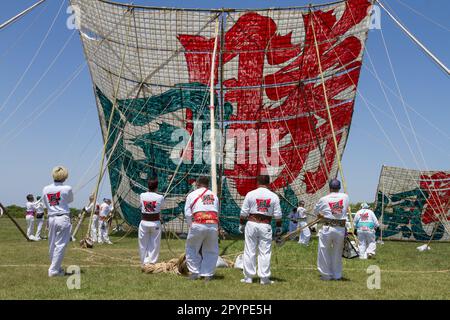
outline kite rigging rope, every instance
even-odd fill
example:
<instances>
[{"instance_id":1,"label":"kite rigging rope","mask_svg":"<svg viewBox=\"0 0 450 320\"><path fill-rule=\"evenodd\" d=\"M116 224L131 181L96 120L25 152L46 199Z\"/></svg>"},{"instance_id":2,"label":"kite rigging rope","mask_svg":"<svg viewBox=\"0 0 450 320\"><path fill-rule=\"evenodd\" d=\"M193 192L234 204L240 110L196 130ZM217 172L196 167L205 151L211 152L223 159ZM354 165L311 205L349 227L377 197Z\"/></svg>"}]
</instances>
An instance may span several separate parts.
<instances>
[{"instance_id":1,"label":"kite rigging rope","mask_svg":"<svg viewBox=\"0 0 450 320\"><path fill-rule=\"evenodd\" d=\"M24 72L17 82L13 89L0 107L0 112L5 108L6 104L7 104L22 82L30 69L34 63L37 57L41 51L52 30L61 11L65 3L63 2L62 2L60 7L44 37L44 38L41 42L38 48ZM3 122L0 126L1 127L3 126L5 122Z\"/></svg>"},{"instance_id":2,"label":"kite rigging rope","mask_svg":"<svg viewBox=\"0 0 450 320\"><path fill-rule=\"evenodd\" d=\"M214 113L214 75L215 57L217 49L218 36L219 30L219 21L220 15L219 13L216 17L215 36L215 43L212 58L211 73L210 82L210 113ZM167 194L174 188L170 189L181 166L183 162L183 158L187 150L190 146L194 132L194 129L189 137L185 147L182 152L179 161L175 170L172 176L164 194L164 198L166 198ZM169 239L166 237L167 246L172 255L176 256L172 250L170 246ZM203 98L201 106L203 111L205 102L207 95L205 94ZM211 152L214 150L215 153L215 142L214 145L214 149L212 146L214 142L210 141L211 147ZM210 128L211 132L211 140L213 137L214 126L213 126ZM164 223L162 223L162 227L165 233L168 234ZM215 192L213 191L217 196L217 181L215 181ZM192 165L188 172L186 176L190 173L194 166ZM203 112L199 112L197 119L198 120ZM214 123L214 119L212 118L210 122ZM214 181L213 183L213 190L214 188ZM210 117L214 117L214 115L210 116ZM176 184L178 185L181 181ZM213 163L211 163L212 168Z\"/></svg>"},{"instance_id":3,"label":"kite rigging rope","mask_svg":"<svg viewBox=\"0 0 450 320\"><path fill-rule=\"evenodd\" d=\"M43 8L39 13L33 20L21 33L18 37L15 37L15 41L5 50L3 52L0 56L0 60L4 59L9 54L11 50L15 48L19 42L23 39L24 36L29 34L29 30L34 26L39 19L48 8L48 4L46 4L46 5L41 8ZM0 64L4 62L5 60L1 61L0 62Z\"/></svg>"},{"instance_id":4,"label":"kite rigging rope","mask_svg":"<svg viewBox=\"0 0 450 320\"><path fill-rule=\"evenodd\" d=\"M436 21L429 17L425 15L421 12L411 7L402 1L401 0L397 0L399 3L407 8L418 15L423 17L425 19L437 26L448 32L450 32L450 29ZM391 11L393 11L392 9L391 7Z\"/></svg>"},{"instance_id":5,"label":"kite rigging rope","mask_svg":"<svg viewBox=\"0 0 450 320\"><path fill-rule=\"evenodd\" d=\"M402 24L389 12L380 0L375 0L380 6L388 15L400 28L413 42L421 48L423 52L427 55L443 70L446 75L450 75L450 71L448 67L441 61L427 48Z\"/></svg>"},{"instance_id":6,"label":"kite rigging rope","mask_svg":"<svg viewBox=\"0 0 450 320\"><path fill-rule=\"evenodd\" d=\"M429 170L425 160L417 138L417 135L413 126L410 119L409 114L406 108L406 102L405 102L399 86L387 46L382 29L381 31L382 40L389 63L390 68L393 75L396 86L398 93L398 97L401 102L408 119L410 127L414 137L426 169ZM369 52L367 48L366 49L373 71L370 71L378 81L380 87L384 95L386 101L390 107L392 113L393 113L395 121L408 147L417 166L419 166L417 159L412 151L411 147L400 125L400 123L383 87L382 82L376 70ZM441 221L441 215L437 213L434 207L430 206L434 214L447 230L450 234L450 226L445 217L446 213L446 209L441 213L445 216ZM408 170L411 180L415 183L417 188L421 191L422 196L426 199L428 204L428 200L417 182ZM403 159L398 152L394 147L390 139L389 140L391 146L397 154L400 159L405 167L407 167ZM438 196L439 208L445 208ZM350 10L352 18L355 22L353 14ZM431 238L433 237L434 233L433 231ZM370 110L371 113L373 117L373 112ZM380 126L379 122L377 121L378 125ZM368 107L367 101L366 106ZM386 138L388 136L385 134Z\"/></svg>"},{"instance_id":7,"label":"kite rigging rope","mask_svg":"<svg viewBox=\"0 0 450 320\"><path fill-rule=\"evenodd\" d=\"M98 193L101 181L102 181L104 164L105 159L106 155L107 145L109 141L110 135L111 126L113 121L113 117L118 104L117 97L120 82L123 71L123 68L125 64L125 59L127 50L125 46L124 47L119 76L118 75L116 87L114 94L114 100L112 108L106 133L105 138L100 165L99 175L95 189L94 198L93 202L94 204L91 211L91 215L89 220L89 224L86 236L86 239L90 234L92 221L96 207L95 204L97 201ZM128 38L128 34L131 23L131 13L130 16L126 35ZM129 13L131 11L126 11Z\"/></svg>"},{"instance_id":8,"label":"kite rigging rope","mask_svg":"<svg viewBox=\"0 0 450 320\"><path fill-rule=\"evenodd\" d=\"M338 166L343 186L344 192L347 193L347 187L342 166L340 154L335 132L331 113L329 104L323 72L319 49L315 31L314 22L315 16L312 10L309 11L312 16L311 23L315 45L316 52L321 80L325 101L327 112L334 144ZM354 229L353 218L350 211L348 215L351 227L351 231L355 230Z\"/></svg>"},{"instance_id":9,"label":"kite rigging rope","mask_svg":"<svg viewBox=\"0 0 450 320\"><path fill-rule=\"evenodd\" d=\"M395 147L392 141L369 106L366 98L360 93L358 89L355 90L362 99L371 115L375 121L394 152L403 164L404 167L407 167L403 158ZM372 65L373 71L366 67L376 79L378 79L382 91L384 92L381 79L379 78L371 59L367 47L366 50ZM441 221L441 215L437 214L433 206L431 207L434 213L438 218L438 219L444 226L450 234L450 227L449 222L445 221L445 217ZM425 195L417 182L408 170L411 180L414 182L424 198L427 199ZM353 20L355 23L355 20L352 12L350 11ZM339 56L335 53L339 60L340 60ZM356 86L352 79L353 84ZM387 101L389 102L386 96ZM428 199L427 202L428 204Z\"/></svg>"},{"instance_id":10,"label":"kite rigging rope","mask_svg":"<svg viewBox=\"0 0 450 320\"><path fill-rule=\"evenodd\" d=\"M403 164L406 168L406 165L403 159L393 144L392 140L389 137L384 129L381 125L377 118L374 114L369 105L366 98L361 94L357 88L357 87L353 80L351 79L352 82L356 89L356 91L362 99L372 116L385 137L389 143L391 147L396 154L398 158L402 161ZM450 228L447 222L441 220L441 216L439 215L438 214L438 218L443 224L446 228L446 229ZM342 66L342 62L339 56L338 56L334 50L333 51L338 59ZM355 22L355 20L352 12L350 11L351 14L354 22ZM418 183L413 179L418 187L419 187ZM433 211L436 215L436 212L432 206ZM421 191L422 195L426 198L422 191ZM330 41L326 35L327 41ZM369 69L373 75L375 73L373 72ZM368 52L367 47L366 50ZM319 63L320 65L320 61L319 59ZM352 218L350 214L349 216ZM411 178L413 178L412 175ZM421 190L420 188L418 189Z\"/></svg>"},{"instance_id":11,"label":"kite rigging rope","mask_svg":"<svg viewBox=\"0 0 450 320\"><path fill-rule=\"evenodd\" d=\"M417 138L416 132L410 118L408 110L406 109L405 102L403 98L397 78L390 56L388 48L385 41L384 35L382 29L381 32L382 40L389 63L389 64L400 99L409 124L418 149L422 159L424 165L427 171L429 168L427 164L423 153ZM440 208L445 208L439 196L437 198ZM392 107L391 108L392 112L393 112L395 117L396 117L396 121L399 127L403 134L397 118ZM419 163L413 153L413 157L418 167L419 167ZM405 140L407 143L408 147L410 146L405 136ZM446 214L445 210L441 213ZM376 73L375 67L374 70ZM433 234L434 236L434 231Z\"/></svg>"},{"instance_id":12,"label":"kite rigging rope","mask_svg":"<svg viewBox=\"0 0 450 320\"><path fill-rule=\"evenodd\" d=\"M385 137L388 141L392 148L404 165L406 167L405 163L400 155L398 151L394 146L391 139L388 136L384 130L376 117L373 113L369 106L367 101L362 95L359 91L360 90L356 89L358 94L359 94L365 103L372 116L375 120L380 129L383 133ZM314 24L312 24L313 31L316 44L316 52L318 52L316 36L315 35ZM340 57L333 51L341 63L342 64ZM321 63L320 58L319 61L319 70L321 70ZM375 70L374 70L376 78L379 79ZM350 11L351 14L354 21L355 22L353 15L354 14ZM351 220L351 224L353 229L353 221ZM436 215L436 212L433 207L432 209ZM437 215L439 220L440 220L441 216ZM324 36L328 39L326 40L329 41L328 37L326 35ZM355 84L352 79L352 82L355 86L356 88L356 84ZM447 228L448 228L447 224L443 223ZM322 84L324 87L324 83L322 79ZM352 219L351 213L349 216ZM325 97L327 100L327 97L325 93ZM321 71L321 76L322 74L323 76L322 71ZM345 189L345 184L344 186L344 191ZM418 186L417 182L415 182L417 185ZM366 51L368 51L367 49L366 47ZM373 68L373 63L372 66Z\"/></svg>"},{"instance_id":13,"label":"kite rigging rope","mask_svg":"<svg viewBox=\"0 0 450 320\"><path fill-rule=\"evenodd\" d=\"M3 121L0 125L0 129L4 124L6 124L11 117L15 114L17 113L17 112L28 99L35 90L53 67L60 57L69 44L76 32L74 30L64 44L52 61L33 86L28 92L23 99L19 102L15 108Z\"/></svg>"}]
</instances>

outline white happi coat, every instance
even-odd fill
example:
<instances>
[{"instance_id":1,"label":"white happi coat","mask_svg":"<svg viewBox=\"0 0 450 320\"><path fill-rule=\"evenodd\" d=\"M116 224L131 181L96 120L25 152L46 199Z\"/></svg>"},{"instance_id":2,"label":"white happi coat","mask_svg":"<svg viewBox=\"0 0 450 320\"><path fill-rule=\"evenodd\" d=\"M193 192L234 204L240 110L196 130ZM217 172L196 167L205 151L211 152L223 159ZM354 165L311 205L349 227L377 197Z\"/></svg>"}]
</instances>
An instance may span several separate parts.
<instances>
[{"instance_id":1,"label":"white happi coat","mask_svg":"<svg viewBox=\"0 0 450 320\"><path fill-rule=\"evenodd\" d=\"M375 255L376 247L376 237L375 230L379 225L378 220L375 215L373 211L369 209L361 209L356 213L354 221L355 226L357 230L359 246L359 253L361 259L366 259L368 254Z\"/></svg>"},{"instance_id":2,"label":"white happi coat","mask_svg":"<svg viewBox=\"0 0 450 320\"><path fill-rule=\"evenodd\" d=\"M161 221L147 221L141 220L139 227L139 245L141 264L156 263L158 259L160 251L161 229ZM151 215L160 214L162 208L164 204L164 196L154 192L147 192L140 194L140 206L142 215Z\"/></svg>"},{"instance_id":3,"label":"white happi coat","mask_svg":"<svg viewBox=\"0 0 450 320\"><path fill-rule=\"evenodd\" d=\"M44 223L45 218L44 217L44 210L45 206L43 202L43 198L42 198L34 203L36 209L36 213L37 227L35 236L36 240L40 240L42 238L40 237Z\"/></svg>"},{"instance_id":4,"label":"white happi coat","mask_svg":"<svg viewBox=\"0 0 450 320\"><path fill-rule=\"evenodd\" d=\"M106 219L111 211L111 206L105 202L100 205L99 212L99 217L98 215L99 221L98 242L100 243L107 242L105 243L110 243L109 235L107 234L109 233L107 221Z\"/></svg>"},{"instance_id":5,"label":"white happi coat","mask_svg":"<svg viewBox=\"0 0 450 320\"><path fill-rule=\"evenodd\" d=\"M297 229L298 225L298 223L299 215L297 211L293 212L291 212L288 217L289 217L289 232L291 232Z\"/></svg>"},{"instance_id":6,"label":"white happi coat","mask_svg":"<svg viewBox=\"0 0 450 320\"><path fill-rule=\"evenodd\" d=\"M219 210L219 202L217 196L209 190L205 188L199 188L190 193L186 198L185 209L185 217L189 226L189 230L186 243L186 259L188 268L191 274L208 277L214 275L219 252L218 241L218 224L204 224L193 221L195 212L214 212L218 214Z\"/></svg>"},{"instance_id":7,"label":"white happi coat","mask_svg":"<svg viewBox=\"0 0 450 320\"><path fill-rule=\"evenodd\" d=\"M92 201L84 209L87 214L92 214L91 219L90 233L90 237L94 243L98 241L99 215L100 206L99 204ZM92 213L92 210L94 206L95 205L94 213Z\"/></svg>"},{"instance_id":8,"label":"white happi coat","mask_svg":"<svg viewBox=\"0 0 450 320\"><path fill-rule=\"evenodd\" d=\"M34 219L36 211L35 204L34 202L27 201L26 204L26 215L27 231L27 235L30 240L33 240L34 238Z\"/></svg>"},{"instance_id":9,"label":"white happi coat","mask_svg":"<svg viewBox=\"0 0 450 320\"><path fill-rule=\"evenodd\" d=\"M49 253L51 264L47 274L50 276L60 274L62 271L61 265L64 257L66 247L70 240L71 225L69 203L73 202L73 196L72 187L59 182L56 182L43 188L42 196L43 200L46 207L49 221L49 233L48 237L49 241Z\"/></svg>"},{"instance_id":10,"label":"white happi coat","mask_svg":"<svg viewBox=\"0 0 450 320\"><path fill-rule=\"evenodd\" d=\"M324 225L319 232L319 240L317 265L323 279L327 280L336 279L340 279L342 276L342 256L344 245L345 231L345 227L329 226ZM347 194L333 192L320 199L315 208L315 214L323 214L326 219L333 219L346 220L349 203L349 198Z\"/></svg>"},{"instance_id":11,"label":"white happi coat","mask_svg":"<svg viewBox=\"0 0 450 320\"><path fill-rule=\"evenodd\" d=\"M270 224L247 221L245 229L245 244L243 260L243 273L246 278L254 278L257 276L263 279L267 279L271 276L270 265L272 237L272 228ZM276 219L281 219L282 215L279 197L269 189L262 187L256 189L247 193L242 206L240 216L246 218L251 214L258 214L272 217ZM258 251L258 266L256 269L256 265L257 249Z\"/></svg>"},{"instance_id":12,"label":"white happi coat","mask_svg":"<svg viewBox=\"0 0 450 320\"><path fill-rule=\"evenodd\" d=\"M298 243L304 245L308 246L311 237L311 233L309 228L308 227L304 228L304 227L308 224L307 219L306 209L302 207L298 207L297 212L299 221L298 222L298 228L303 228L302 231L300 231Z\"/></svg>"}]
</instances>

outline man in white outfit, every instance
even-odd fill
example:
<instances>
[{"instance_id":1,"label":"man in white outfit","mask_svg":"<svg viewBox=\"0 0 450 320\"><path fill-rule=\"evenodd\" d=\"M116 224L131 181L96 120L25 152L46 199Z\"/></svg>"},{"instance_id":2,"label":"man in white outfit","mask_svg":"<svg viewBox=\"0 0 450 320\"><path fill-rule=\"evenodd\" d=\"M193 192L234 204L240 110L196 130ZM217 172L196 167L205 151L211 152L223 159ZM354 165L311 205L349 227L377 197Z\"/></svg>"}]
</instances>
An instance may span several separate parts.
<instances>
[{"instance_id":1,"label":"man in white outfit","mask_svg":"<svg viewBox=\"0 0 450 320\"><path fill-rule=\"evenodd\" d=\"M63 184L68 177L68 173L67 169L61 166L56 166L52 172L54 183L44 187L42 194L43 195L44 203L47 209L49 224L49 255L51 263L48 272L48 277L63 276L65 273L61 266L65 253L66 247L70 240L71 224L69 204L73 201L73 196L72 187Z\"/></svg>"},{"instance_id":2,"label":"man in white outfit","mask_svg":"<svg viewBox=\"0 0 450 320\"><path fill-rule=\"evenodd\" d=\"M344 245L344 240L346 231L345 226L349 202L349 198L347 194L338 192L341 187L339 179L332 179L329 184L330 193L319 200L315 207L315 214L323 220L323 225L319 233L318 257L317 262L318 269L321 275L321 280L338 280L342 278L342 257Z\"/></svg>"},{"instance_id":3,"label":"man in white outfit","mask_svg":"<svg viewBox=\"0 0 450 320\"><path fill-rule=\"evenodd\" d=\"M219 201L216 195L208 189L209 183L209 177L202 176L197 179L196 184L197 189L189 194L186 199L185 208L185 215L189 230L186 243L186 258L187 266L191 274L189 279L194 280L200 277L204 277L206 281L211 280L214 275L218 258L219 251L218 242L218 227L219 221L218 217L219 207Z\"/></svg>"},{"instance_id":4,"label":"man in white outfit","mask_svg":"<svg viewBox=\"0 0 450 320\"><path fill-rule=\"evenodd\" d=\"M298 243L305 246L308 246L311 237L311 233L309 228L308 227L304 228L302 227L304 227L308 224L307 219L306 209L304 207L305 204L304 201L299 201L299 206L297 210L298 216L298 228L303 228L302 231L300 231Z\"/></svg>"},{"instance_id":5,"label":"man in white outfit","mask_svg":"<svg viewBox=\"0 0 450 320\"><path fill-rule=\"evenodd\" d=\"M37 196L36 200L38 200L34 203L36 210L36 215L37 227L35 236L35 240L37 241L42 240L41 235L42 230L44 223L45 218L44 217L45 212L44 211L45 206L43 202L43 199L39 196Z\"/></svg>"},{"instance_id":6,"label":"man in white outfit","mask_svg":"<svg viewBox=\"0 0 450 320\"><path fill-rule=\"evenodd\" d=\"M111 200L105 198L103 203L100 205L99 214L98 219L99 217L99 226L98 243L102 244L103 243L112 244L112 242L110 241L108 233L109 233L109 227L107 221L109 217L109 215L111 211Z\"/></svg>"},{"instance_id":7,"label":"man in white outfit","mask_svg":"<svg viewBox=\"0 0 450 320\"><path fill-rule=\"evenodd\" d=\"M289 233L292 232L298 228L298 220L299 216L298 215L297 208L294 208L291 212L288 217L289 219ZM294 240L296 236L294 235L293 235L289 237L291 238L289 239Z\"/></svg>"},{"instance_id":8,"label":"man in white outfit","mask_svg":"<svg viewBox=\"0 0 450 320\"><path fill-rule=\"evenodd\" d=\"M148 192L140 194L141 220L139 227L139 246L141 263L142 265L149 264L157 263L160 252L161 232L160 212L164 204L164 196L157 193L158 186L158 182L157 178L151 178L148 182Z\"/></svg>"},{"instance_id":9,"label":"man in white outfit","mask_svg":"<svg viewBox=\"0 0 450 320\"><path fill-rule=\"evenodd\" d=\"M272 236L272 231L271 222L274 217L276 221L276 230L275 235L280 236L282 232L281 223L282 214L281 210L279 197L269 189L270 177L266 175L261 175L257 177L257 189L247 193L242 206L240 216L240 224L239 231L244 233L244 225L246 221L245 230L245 244L243 260L243 269L244 277L241 282L250 284L257 275L260 279L260 283L264 285L274 283L270 279L271 274L270 267ZM258 252L258 266L256 270L256 264L257 250Z\"/></svg>"},{"instance_id":10,"label":"man in white outfit","mask_svg":"<svg viewBox=\"0 0 450 320\"><path fill-rule=\"evenodd\" d=\"M27 233L27 237L31 240L35 240L34 235L34 223L36 211L34 199L34 195L30 194L25 198L27 198L26 207L26 213Z\"/></svg>"},{"instance_id":11,"label":"man in white outfit","mask_svg":"<svg viewBox=\"0 0 450 320\"><path fill-rule=\"evenodd\" d=\"M92 215L90 230L90 237L93 242L97 242L98 241L98 237L99 217L100 208L99 204L94 201L94 195L89 196L89 204L84 209L86 213Z\"/></svg>"},{"instance_id":12,"label":"man in white outfit","mask_svg":"<svg viewBox=\"0 0 450 320\"><path fill-rule=\"evenodd\" d=\"M354 221L357 231L359 245L359 249L360 259L364 259L371 258L375 256L376 244L376 238L375 231L379 226L378 221L373 211L372 211L367 203L363 203L360 210L356 213Z\"/></svg>"}]
</instances>

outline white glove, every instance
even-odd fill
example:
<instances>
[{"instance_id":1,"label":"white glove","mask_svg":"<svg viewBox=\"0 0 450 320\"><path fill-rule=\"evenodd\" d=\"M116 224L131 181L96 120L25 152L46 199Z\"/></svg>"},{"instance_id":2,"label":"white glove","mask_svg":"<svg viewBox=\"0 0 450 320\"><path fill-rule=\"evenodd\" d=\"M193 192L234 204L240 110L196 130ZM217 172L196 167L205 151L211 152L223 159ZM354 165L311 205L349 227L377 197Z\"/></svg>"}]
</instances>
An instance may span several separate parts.
<instances>
[{"instance_id":1,"label":"white glove","mask_svg":"<svg viewBox=\"0 0 450 320\"><path fill-rule=\"evenodd\" d=\"M245 225L240 224L239 227L239 233L242 234L245 232Z\"/></svg>"}]
</instances>

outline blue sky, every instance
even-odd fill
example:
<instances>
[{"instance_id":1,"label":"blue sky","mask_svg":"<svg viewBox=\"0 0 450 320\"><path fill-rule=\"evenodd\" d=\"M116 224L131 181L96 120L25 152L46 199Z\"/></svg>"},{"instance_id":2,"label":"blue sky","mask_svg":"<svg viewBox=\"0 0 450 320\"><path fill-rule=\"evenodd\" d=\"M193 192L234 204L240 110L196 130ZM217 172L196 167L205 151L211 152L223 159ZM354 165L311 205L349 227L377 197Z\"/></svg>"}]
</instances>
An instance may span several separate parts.
<instances>
[{"instance_id":1,"label":"blue sky","mask_svg":"<svg viewBox=\"0 0 450 320\"><path fill-rule=\"evenodd\" d=\"M49 183L51 168L57 164L65 164L70 170L69 183L75 188L75 207L82 207L94 186L93 178L98 171L99 158L95 158L102 146L102 142L90 76L87 67L62 91L72 76L85 61L78 33L66 28L67 1L49 0L44 5L0 33L0 201L5 204L23 204L27 193L39 194L43 186ZM420 169L450 169L450 128L449 78L420 51L383 12L381 21L383 29L370 31L359 87L351 130L343 161L344 171L352 201L373 201L382 164ZM390 0L389 4L393 10L417 37L423 41L446 65L450 65L450 26L448 20L450 0ZM288 0L269 1L263 0L217 1L155 1L135 0L134 3L156 6L195 7L199 8L296 6L309 4L309 0ZM8 0L1 3L0 21L4 21L36 1L32 0ZM400 99L383 43L384 37L402 95L408 107L408 114L418 140L417 144ZM385 89L394 113L380 88L379 82L372 74L373 70L369 57L373 60L376 72L389 89ZM101 196L110 196L109 181L105 178L101 190ZM404 131L403 136L394 118L397 118Z\"/></svg>"}]
</instances>

